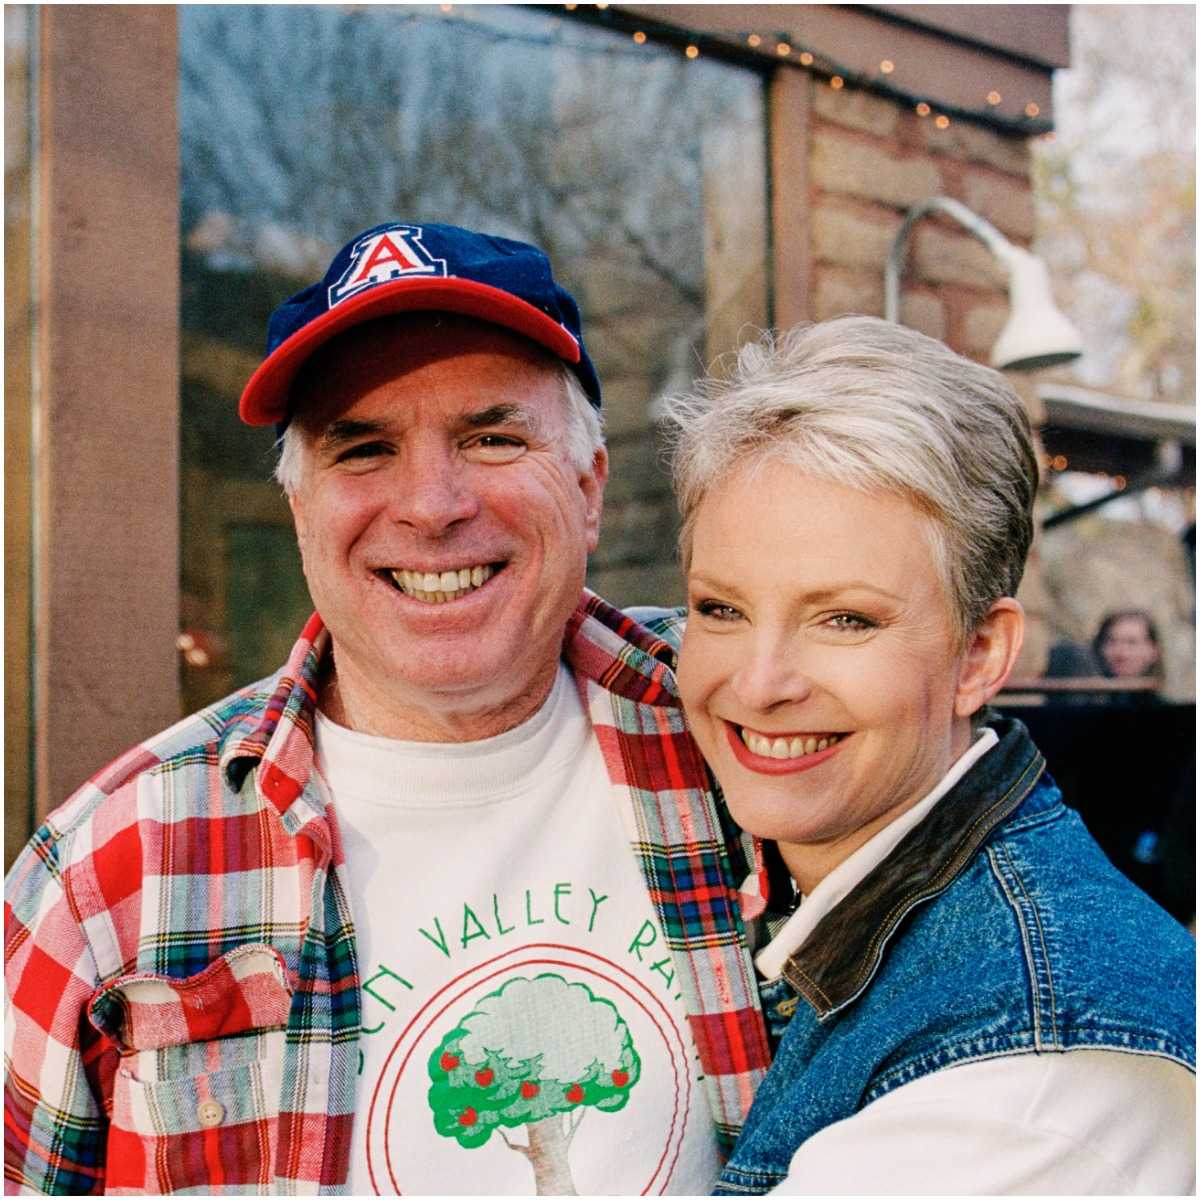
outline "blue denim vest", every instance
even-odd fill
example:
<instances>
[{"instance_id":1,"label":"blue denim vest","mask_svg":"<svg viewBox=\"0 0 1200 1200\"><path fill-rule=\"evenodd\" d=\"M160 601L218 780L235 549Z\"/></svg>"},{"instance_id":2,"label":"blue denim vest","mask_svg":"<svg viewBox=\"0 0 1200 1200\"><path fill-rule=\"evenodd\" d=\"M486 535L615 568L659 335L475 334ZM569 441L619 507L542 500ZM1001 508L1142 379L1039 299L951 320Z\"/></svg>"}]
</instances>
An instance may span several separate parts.
<instances>
[{"instance_id":1,"label":"blue denim vest","mask_svg":"<svg viewBox=\"0 0 1200 1200\"><path fill-rule=\"evenodd\" d=\"M1186 931L1113 868L1045 773L1044 760L1019 721L994 721L1000 740L871 874L825 917L763 997L775 1025L789 1018L774 1061L716 1190L718 1194L764 1193L786 1176L793 1153L808 1137L906 1083L945 1067L1001 1056L1094 1047L1161 1056L1195 1069L1195 943Z\"/></svg>"}]
</instances>

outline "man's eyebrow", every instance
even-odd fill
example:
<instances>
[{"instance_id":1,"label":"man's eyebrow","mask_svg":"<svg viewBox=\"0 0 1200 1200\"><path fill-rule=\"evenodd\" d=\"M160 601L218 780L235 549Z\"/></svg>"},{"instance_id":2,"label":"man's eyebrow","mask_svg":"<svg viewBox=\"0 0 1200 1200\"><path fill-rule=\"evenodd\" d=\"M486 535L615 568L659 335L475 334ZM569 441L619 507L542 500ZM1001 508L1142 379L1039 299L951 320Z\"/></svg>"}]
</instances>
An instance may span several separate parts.
<instances>
[{"instance_id":1,"label":"man's eyebrow","mask_svg":"<svg viewBox=\"0 0 1200 1200\"><path fill-rule=\"evenodd\" d=\"M531 411L519 405L507 404L499 404L464 415L464 426L474 429L498 425L515 425L530 429L536 429L539 423Z\"/></svg>"},{"instance_id":2,"label":"man's eyebrow","mask_svg":"<svg viewBox=\"0 0 1200 1200\"><path fill-rule=\"evenodd\" d=\"M332 422L324 429L317 442L322 449L331 450L365 437L377 436L383 433L385 429L383 423L376 421L349 419L340 419Z\"/></svg>"}]
</instances>

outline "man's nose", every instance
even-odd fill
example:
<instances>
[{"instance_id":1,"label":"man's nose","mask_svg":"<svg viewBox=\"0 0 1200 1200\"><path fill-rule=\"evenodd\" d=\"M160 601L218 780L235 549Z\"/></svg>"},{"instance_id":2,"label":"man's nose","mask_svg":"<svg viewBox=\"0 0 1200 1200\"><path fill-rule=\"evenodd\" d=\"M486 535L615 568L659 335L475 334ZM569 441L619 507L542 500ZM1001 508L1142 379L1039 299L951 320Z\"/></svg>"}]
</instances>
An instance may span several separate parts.
<instances>
[{"instance_id":1,"label":"man's nose","mask_svg":"<svg viewBox=\"0 0 1200 1200\"><path fill-rule=\"evenodd\" d=\"M439 537L454 527L470 520L480 511L479 495L471 485L461 462L451 451L430 447L414 448L406 455L391 503L393 517L398 523L408 525L427 536Z\"/></svg>"},{"instance_id":2,"label":"man's nose","mask_svg":"<svg viewBox=\"0 0 1200 1200\"><path fill-rule=\"evenodd\" d=\"M768 712L785 704L803 701L811 695L813 688L812 680L802 667L801 656L797 648L787 641L766 638L755 641L750 653L742 662L731 679L732 689L739 702L749 710L759 712Z\"/></svg>"}]
</instances>

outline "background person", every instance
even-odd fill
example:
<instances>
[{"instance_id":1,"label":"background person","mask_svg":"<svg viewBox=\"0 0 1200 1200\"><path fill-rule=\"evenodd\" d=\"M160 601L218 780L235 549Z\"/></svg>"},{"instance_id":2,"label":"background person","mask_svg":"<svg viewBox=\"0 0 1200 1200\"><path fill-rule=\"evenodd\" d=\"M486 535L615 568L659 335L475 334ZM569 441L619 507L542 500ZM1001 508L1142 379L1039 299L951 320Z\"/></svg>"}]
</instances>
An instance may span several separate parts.
<instances>
[{"instance_id":1,"label":"background person","mask_svg":"<svg viewBox=\"0 0 1200 1200\"><path fill-rule=\"evenodd\" d=\"M730 378L710 381L670 407L689 603L678 679L690 723L739 823L775 844L794 881L794 912L756 959L769 1012L787 1027L718 1192L860 1193L1185 1193L1194 1190L1195 945L1184 929L1111 867L1044 771L1044 760L1019 721L988 716L985 706L1006 680L1022 642L1023 611L1015 599L1032 533L1037 466L1024 407L1001 376L902 326L862 316L802 328L742 349Z\"/></svg>"},{"instance_id":2,"label":"background person","mask_svg":"<svg viewBox=\"0 0 1200 1200\"><path fill-rule=\"evenodd\" d=\"M293 510L308 586L318 608L281 670L128 752L48 817L6 880L6 1177L10 1187L47 1192L632 1193L707 1193L768 1061L767 1044L735 889L752 868L750 839L726 838L701 757L686 734L667 645L583 588L588 550L595 547L607 466L598 416L601 392L582 340L577 309L535 247L447 226L394 222L368 230L338 252L323 279L285 302L271 318L267 357L244 390L240 413L249 424L285 424L278 474Z\"/></svg>"},{"instance_id":3,"label":"background person","mask_svg":"<svg viewBox=\"0 0 1200 1200\"><path fill-rule=\"evenodd\" d=\"M1158 632L1152 617L1146 611L1139 609L1128 609L1109 613L1102 620L1093 640L1093 649L1104 675L1121 679L1153 678L1161 682L1164 672Z\"/></svg>"}]
</instances>

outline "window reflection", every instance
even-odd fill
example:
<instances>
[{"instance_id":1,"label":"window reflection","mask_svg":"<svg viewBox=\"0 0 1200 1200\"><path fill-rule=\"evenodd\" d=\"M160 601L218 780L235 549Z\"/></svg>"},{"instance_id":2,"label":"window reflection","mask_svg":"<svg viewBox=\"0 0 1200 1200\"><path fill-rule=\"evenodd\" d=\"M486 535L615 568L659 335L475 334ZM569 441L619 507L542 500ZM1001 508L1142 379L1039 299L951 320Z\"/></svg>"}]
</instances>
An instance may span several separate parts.
<instances>
[{"instance_id":1,"label":"window reflection","mask_svg":"<svg viewBox=\"0 0 1200 1200\"><path fill-rule=\"evenodd\" d=\"M588 581L619 604L679 598L673 557L674 514L653 431L653 398L687 384L714 355L733 348L741 328L766 324L766 181L762 82L756 75L561 17L509 7L408 7L180 6L183 480L183 633L206 650L203 666L183 656L185 710L276 668L309 612L285 503L269 480L272 433L238 426L235 399L261 355L268 313L281 298L320 275L335 249L357 230L390 218L457 223L536 242L583 308L588 345L603 382L613 469L603 535Z\"/></svg>"}]
</instances>

